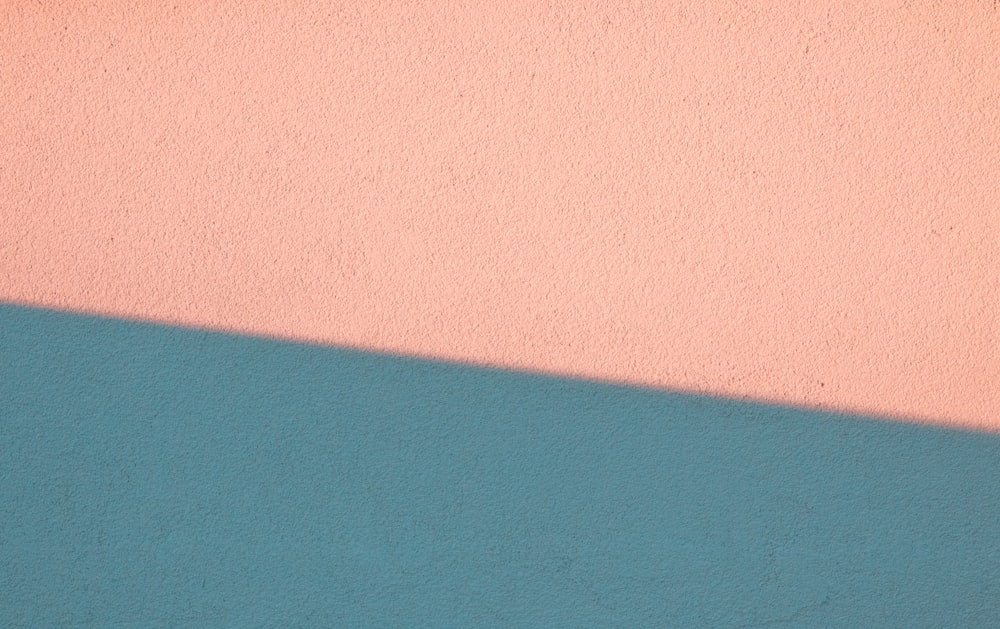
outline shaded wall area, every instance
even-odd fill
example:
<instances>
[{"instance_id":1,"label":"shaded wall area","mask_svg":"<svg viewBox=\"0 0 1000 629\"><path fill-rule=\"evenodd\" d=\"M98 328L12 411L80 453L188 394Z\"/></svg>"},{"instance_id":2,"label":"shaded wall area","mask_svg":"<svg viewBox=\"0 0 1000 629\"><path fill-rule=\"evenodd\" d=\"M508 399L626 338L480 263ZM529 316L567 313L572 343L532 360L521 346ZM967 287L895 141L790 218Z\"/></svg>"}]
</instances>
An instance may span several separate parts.
<instances>
[{"instance_id":1,"label":"shaded wall area","mask_svg":"<svg viewBox=\"0 0 1000 629\"><path fill-rule=\"evenodd\" d=\"M8 626L802 626L1000 626L1000 440L997 436L600 384L0 305L0 624Z\"/></svg>"}]
</instances>

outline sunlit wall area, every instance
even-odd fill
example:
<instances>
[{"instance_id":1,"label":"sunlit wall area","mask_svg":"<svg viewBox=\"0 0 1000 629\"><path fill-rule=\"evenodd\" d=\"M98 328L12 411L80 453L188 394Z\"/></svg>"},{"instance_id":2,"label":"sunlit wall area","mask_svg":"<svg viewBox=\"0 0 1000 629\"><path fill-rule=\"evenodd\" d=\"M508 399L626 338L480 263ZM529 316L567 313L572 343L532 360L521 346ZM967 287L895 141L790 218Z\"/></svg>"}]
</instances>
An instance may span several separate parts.
<instances>
[{"instance_id":1,"label":"sunlit wall area","mask_svg":"<svg viewBox=\"0 0 1000 629\"><path fill-rule=\"evenodd\" d=\"M0 298L4 301L635 384L994 430L1000 416L998 303L1000 23L991 1L958 3L661 3L225 3L5 3L0 10L0 157Z\"/></svg>"}]
</instances>

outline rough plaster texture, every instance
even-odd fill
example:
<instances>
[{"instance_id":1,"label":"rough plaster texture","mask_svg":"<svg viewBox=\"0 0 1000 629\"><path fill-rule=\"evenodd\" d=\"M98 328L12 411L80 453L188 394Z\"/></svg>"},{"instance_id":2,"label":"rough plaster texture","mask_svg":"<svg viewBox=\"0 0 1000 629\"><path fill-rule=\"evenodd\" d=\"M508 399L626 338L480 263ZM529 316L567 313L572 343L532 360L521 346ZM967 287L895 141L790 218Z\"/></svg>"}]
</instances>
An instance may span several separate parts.
<instances>
[{"instance_id":1,"label":"rough plaster texture","mask_svg":"<svg viewBox=\"0 0 1000 629\"><path fill-rule=\"evenodd\" d=\"M0 25L0 300L650 385L995 428L1000 424L997 298L1000 159L1000 13L991 0L959 2L623 2L337 3L283 2L2 3Z\"/></svg>"},{"instance_id":2,"label":"rough plaster texture","mask_svg":"<svg viewBox=\"0 0 1000 629\"><path fill-rule=\"evenodd\" d=\"M654 391L2 306L0 322L0 626L13 627L1000 627L1000 437L991 435Z\"/></svg>"}]
</instances>

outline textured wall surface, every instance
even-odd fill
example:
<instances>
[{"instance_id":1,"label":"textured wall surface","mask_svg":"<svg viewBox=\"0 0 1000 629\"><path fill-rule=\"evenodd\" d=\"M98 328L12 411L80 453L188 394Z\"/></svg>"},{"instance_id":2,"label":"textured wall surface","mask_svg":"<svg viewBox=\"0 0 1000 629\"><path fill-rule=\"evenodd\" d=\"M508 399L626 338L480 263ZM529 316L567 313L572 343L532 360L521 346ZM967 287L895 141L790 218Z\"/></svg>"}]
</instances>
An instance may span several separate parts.
<instances>
[{"instance_id":1,"label":"textured wall surface","mask_svg":"<svg viewBox=\"0 0 1000 629\"><path fill-rule=\"evenodd\" d=\"M748 2L554 3L198 2L0 3L0 300L697 391L995 428L1000 424L998 325L1000 107L1000 12L992 0L958 2Z\"/></svg>"},{"instance_id":2,"label":"textured wall surface","mask_svg":"<svg viewBox=\"0 0 1000 629\"><path fill-rule=\"evenodd\" d=\"M1000 621L1000 52L1000 11L995 0L940 2L424 2L0 1L0 627L80 626L999 627Z\"/></svg>"},{"instance_id":3,"label":"textured wall surface","mask_svg":"<svg viewBox=\"0 0 1000 629\"><path fill-rule=\"evenodd\" d=\"M0 307L0 505L0 626L21 627L1000 627L1000 438L992 435L667 393L10 307Z\"/></svg>"}]
</instances>

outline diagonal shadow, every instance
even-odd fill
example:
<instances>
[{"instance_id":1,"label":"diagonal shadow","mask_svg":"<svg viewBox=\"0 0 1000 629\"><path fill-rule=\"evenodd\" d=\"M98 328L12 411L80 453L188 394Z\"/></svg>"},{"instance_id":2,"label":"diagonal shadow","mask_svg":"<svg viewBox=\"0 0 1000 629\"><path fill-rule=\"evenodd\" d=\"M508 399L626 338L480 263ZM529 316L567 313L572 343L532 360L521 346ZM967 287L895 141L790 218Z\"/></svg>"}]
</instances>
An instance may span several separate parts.
<instances>
[{"instance_id":1,"label":"diagonal shadow","mask_svg":"<svg viewBox=\"0 0 1000 629\"><path fill-rule=\"evenodd\" d=\"M1000 626L1000 437L760 404L707 398L9 306L0 307L0 624L10 626L707 626Z\"/></svg>"}]
</instances>

